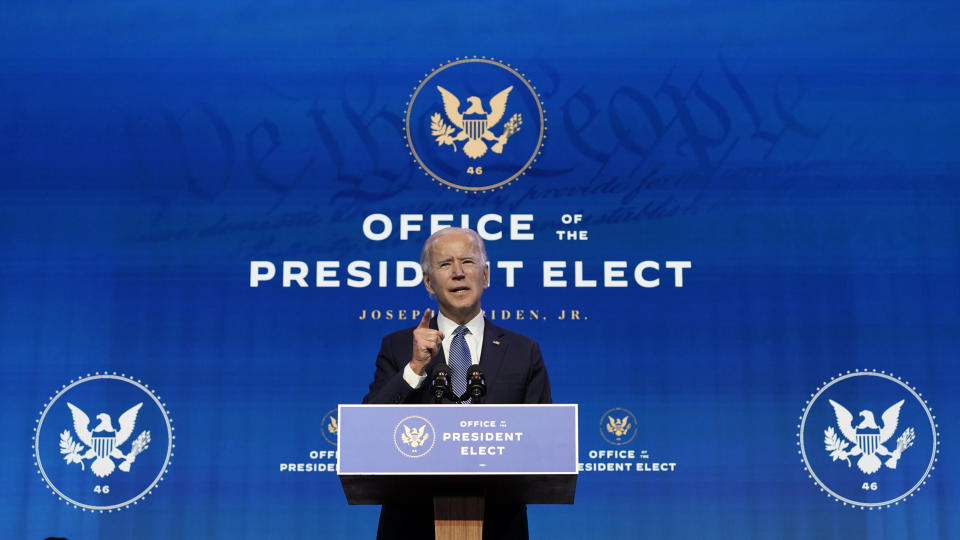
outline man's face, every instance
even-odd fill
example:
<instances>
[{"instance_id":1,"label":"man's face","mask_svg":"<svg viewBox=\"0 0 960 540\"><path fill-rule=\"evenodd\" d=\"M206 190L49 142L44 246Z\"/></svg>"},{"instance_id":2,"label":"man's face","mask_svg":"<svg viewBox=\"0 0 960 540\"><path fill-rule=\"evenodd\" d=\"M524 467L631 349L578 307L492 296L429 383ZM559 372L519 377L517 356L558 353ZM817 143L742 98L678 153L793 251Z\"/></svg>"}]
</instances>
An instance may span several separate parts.
<instances>
[{"instance_id":1,"label":"man's face","mask_svg":"<svg viewBox=\"0 0 960 540\"><path fill-rule=\"evenodd\" d=\"M487 283L487 268L469 234L457 232L438 237L434 242L430 251L430 271L424 277L424 282L428 291L436 296L441 312L450 319L460 324L466 323L480 311L480 300Z\"/></svg>"}]
</instances>

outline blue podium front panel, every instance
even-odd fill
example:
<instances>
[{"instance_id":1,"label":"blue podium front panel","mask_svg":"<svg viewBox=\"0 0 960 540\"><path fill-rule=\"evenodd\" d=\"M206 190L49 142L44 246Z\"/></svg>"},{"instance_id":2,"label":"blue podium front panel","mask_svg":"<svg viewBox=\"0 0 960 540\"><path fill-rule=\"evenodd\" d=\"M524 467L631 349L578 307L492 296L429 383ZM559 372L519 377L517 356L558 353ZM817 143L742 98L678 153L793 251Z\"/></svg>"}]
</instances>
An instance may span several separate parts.
<instances>
[{"instance_id":1,"label":"blue podium front panel","mask_svg":"<svg viewBox=\"0 0 960 540\"><path fill-rule=\"evenodd\" d=\"M339 405L339 474L577 474L577 405Z\"/></svg>"}]
</instances>

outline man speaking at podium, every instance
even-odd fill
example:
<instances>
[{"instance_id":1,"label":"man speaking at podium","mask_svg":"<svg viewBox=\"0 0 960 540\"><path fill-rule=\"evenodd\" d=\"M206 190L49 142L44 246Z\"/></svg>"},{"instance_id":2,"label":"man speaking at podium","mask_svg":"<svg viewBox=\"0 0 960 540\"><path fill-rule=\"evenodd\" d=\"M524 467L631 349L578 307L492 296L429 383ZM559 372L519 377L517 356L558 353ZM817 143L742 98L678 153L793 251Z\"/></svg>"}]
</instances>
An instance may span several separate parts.
<instances>
[{"instance_id":1,"label":"man speaking at podium","mask_svg":"<svg viewBox=\"0 0 960 540\"><path fill-rule=\"evenodd\" d=\"M431 403L434 399L428 380L436 366L448 365L450 386L455 394L461 395L466 387L466 373L471 365L479 365L485 376L487 391L484 403L505 404L516 403L551 404L550 384L538 344L529 338L497 327L484 317L481 308L481 298L488 282L487 256L483 241L474 230L450 227L435 232L426 241L420 254L425 289L438 300L439 312L434 318L427 309L417 327L389 334L383 339L377 359L374 379L363 402L372 404ZM384 505L380 516L378 539L406 538L429 539L434 537L433 507L429 504ZM510 504L500 505L488 500L484 508L483 539L500 539L529 538L525 505Z\"/></svg>"}]
</instances>

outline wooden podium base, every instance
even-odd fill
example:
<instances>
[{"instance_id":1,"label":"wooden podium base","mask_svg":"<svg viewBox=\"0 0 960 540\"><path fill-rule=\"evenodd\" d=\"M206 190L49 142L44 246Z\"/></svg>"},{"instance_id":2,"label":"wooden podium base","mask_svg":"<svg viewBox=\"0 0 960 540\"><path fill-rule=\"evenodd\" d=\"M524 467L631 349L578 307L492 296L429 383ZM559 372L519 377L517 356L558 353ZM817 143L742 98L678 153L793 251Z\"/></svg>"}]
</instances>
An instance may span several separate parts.
<instances>
[{"instance_id":1,"label":"wooden podium base","mask_svg":"<svg viewBox=\"0 0 960 540\"><path fill-rule=\"evenodd\" d=\"M435 536L436 540L481 540L484 509L484 496L438 496L434 498Z\"/></svg>"}]
</instances>

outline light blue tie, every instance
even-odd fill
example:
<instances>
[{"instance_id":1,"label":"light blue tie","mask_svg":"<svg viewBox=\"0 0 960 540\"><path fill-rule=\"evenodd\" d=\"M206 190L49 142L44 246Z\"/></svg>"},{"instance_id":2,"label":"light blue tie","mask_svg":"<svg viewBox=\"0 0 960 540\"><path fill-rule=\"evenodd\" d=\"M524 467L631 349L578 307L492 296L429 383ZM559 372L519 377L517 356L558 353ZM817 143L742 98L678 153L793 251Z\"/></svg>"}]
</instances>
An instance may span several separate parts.
<instances>
[{"instance_id":1,"label":"light blue tie","mask_svg":"<svg viewBox=\"0 0 960 540\"><path fill-rule=\"evenodd\" d=\"M458 396L462 395L466 390L466 375L469 368L472 364L469 348L467 346L464 335L470 330L465 326L460 326L455 329L448 356L448 362L451 374L451 379L450 383L455 394Z\"/></svg>"}]
</instances>

